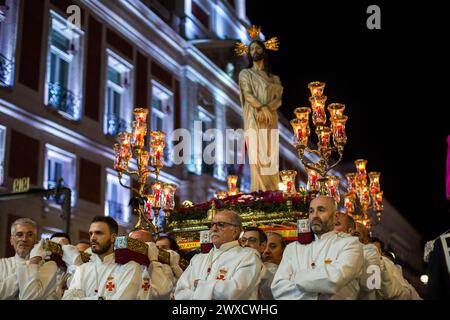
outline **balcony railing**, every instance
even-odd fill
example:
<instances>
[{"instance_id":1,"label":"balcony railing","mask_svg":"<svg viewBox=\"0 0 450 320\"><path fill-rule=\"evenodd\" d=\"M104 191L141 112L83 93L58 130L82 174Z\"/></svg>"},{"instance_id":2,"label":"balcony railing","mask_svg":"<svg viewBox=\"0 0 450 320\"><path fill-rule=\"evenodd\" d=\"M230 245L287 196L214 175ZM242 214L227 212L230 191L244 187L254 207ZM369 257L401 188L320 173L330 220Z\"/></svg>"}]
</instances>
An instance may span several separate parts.
<instances>
[{"instance_id":1,"label":"balcony railing","mask_svg":"<svg viewBox=\"0 0 450 320\"><path fill-rule=\"evenodd\" d=\"M108 205L108 215L118 221L122 222L129 222L127 221L126 221L125 212L126 209L124 205L111 200L109 200L107 201Z\"/></svg>"},{"instance_id":2,"label":"balcony railing","mask_svg":"<svg viewBox=\"0 0 450 320\"><path fill-rule=\"evenodd\" d=\"M80 100L78 96L74 94L74 93L58 83L48 82L48 106L56 109L66 114L74 119L78 119L79 112L80 106Z\"/></svg>"},{"instance_id":3,"label":"balcony railing","mask_svg":"<svg viewBox=\"0 0 450 320\"><path fill-rule=\"evenodd\" d=\"M107 135L114 136L116 136L119 132L126 131L127 129L127 122L123 119L122 119L116 114L107 114L106 116L107 130Z\"/></svg>"},{"instance_id":4,"label":"balcony railing","mask_svg":"<svg viewBox=\"0 0 450 320\"><path fill-rule=\"evenodd\" d=\"M2 54L0 54L0 86L7 87L11 86L11 79L12 71L14 66L14 62L6 57Z\"/></svg>"}]
</instances>

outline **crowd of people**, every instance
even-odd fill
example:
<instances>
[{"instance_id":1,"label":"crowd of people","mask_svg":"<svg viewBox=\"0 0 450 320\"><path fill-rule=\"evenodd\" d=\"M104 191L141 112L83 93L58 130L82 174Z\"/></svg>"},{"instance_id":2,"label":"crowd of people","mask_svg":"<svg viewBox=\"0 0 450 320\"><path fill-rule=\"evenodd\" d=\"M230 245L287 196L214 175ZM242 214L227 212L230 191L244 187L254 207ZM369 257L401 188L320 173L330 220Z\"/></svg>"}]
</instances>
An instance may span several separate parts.
<instances>
[{"instance_id":1,"label":"crowd of people","mask_svg":"<svg viewBox=\"0 0 450 320\"><path fill-rule=\"evenodd\" d=\"M118 224L112 217L98 216L93 219L89 231L90 239L72 246L69 235L62 233L54 234L50 240L62 247L62 259L52 259L44 240L37 241L38 234L36 222L28 218L20 218L11 225L11 243L16 253L14 257L0 259L0 299L111 300L121 299L132 300L172 299L177 300L199 299L216 300L330 299L363 300L388 299L421 299L414 288L403 276L401 270L384 251L382 242L369 236L367 229L347 215L340 213L334 198L319 195L310 202L309 220L313 237L310 243L291 242L287 244L282 236L275 232L265 232L257 227L243 228L241 217L235 211L223 210L216 213L209 226L210 237L213 247L208 253L198 253L191 258L188 266L184 271L180 266L180 255L176 241L167 235L155 239L152 233L146 230L136 230L130 233L129 237L147 244L149 264L140 264L132 260L121 264L115 262L114 245L118 232ZM164 264L157 259L160 249L169 252L170 262Z\"/></svg>"}]
</instances>

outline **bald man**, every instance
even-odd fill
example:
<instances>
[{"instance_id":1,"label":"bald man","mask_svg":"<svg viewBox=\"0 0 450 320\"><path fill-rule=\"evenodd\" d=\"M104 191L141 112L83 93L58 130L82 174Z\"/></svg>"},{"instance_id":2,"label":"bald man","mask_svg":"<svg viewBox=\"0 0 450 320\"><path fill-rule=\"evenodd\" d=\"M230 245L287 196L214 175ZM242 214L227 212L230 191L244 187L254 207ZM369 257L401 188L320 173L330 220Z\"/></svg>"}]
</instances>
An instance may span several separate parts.
<instances>
[{"instance_id":1,"label":"bald man","mask_svg":"<svg viewBox=\"0 0 450 320\"><path fill-rule=\"evenodd\" d=\"M171 266L158 262L158 255L159 249L157 248L152 235L149 231L140 229L131 232L129 235L130 238L146 243L148 247L150 264L149 266L141 265L141 276L142 281L140 285L138 296L138 300L169 300L171 294L174 289L177 279L173 271ZM179 260L178 253L168 250L171 255L171 261L176 260L172 256L177 255Z\"/></svg>"},{"instance_id":2,"label":"bald man","mask_svg":"<svg viewBox=\"0 0 450 320\"><path fill-rule=\"evenodd\" d=\"M335 225L334 230L338 232L343 232L352 235L356 227L354 219L350 216L344 213L340 212L337 216L337 218L335 222Z\"/></svg>"},{"instance_id":3,"label":"bald man","mask_svg":"<svg viewBox=\"0 0 450 320\"><path fill-rule=\"evenodd\" d=\"M258 288L260 281L263 265L259 253L252 248L241 247L238 241L238 238L242 230L242 222L240 217L236 212L229 210L224 210L217 213L210 224L210 232L213 248L207 253L201 253L196 255L191 259L190 264L178 281L175 293L175 300L185 300L189 299L198 300L253 300L258 298Z\"/></svg>"},{"instance_id":4,"label":"bald man","mask_svg":"<svg viewBox=\"0 0 450 320\"><path fill-rule=\"evenodd\" d=\"M309 211L309 219L315 240L308 244L303 245L296 241L289 244L285 249L282 260L273 280L271 288L275 299L307 300L336 299L356 299L359 291L358 279L363 265L363 251L362 246L356 238L344 233L334 231L335 222L338 212L334 198L325 196L318 196L311 201Z\"/></svg>"}]
</instances>

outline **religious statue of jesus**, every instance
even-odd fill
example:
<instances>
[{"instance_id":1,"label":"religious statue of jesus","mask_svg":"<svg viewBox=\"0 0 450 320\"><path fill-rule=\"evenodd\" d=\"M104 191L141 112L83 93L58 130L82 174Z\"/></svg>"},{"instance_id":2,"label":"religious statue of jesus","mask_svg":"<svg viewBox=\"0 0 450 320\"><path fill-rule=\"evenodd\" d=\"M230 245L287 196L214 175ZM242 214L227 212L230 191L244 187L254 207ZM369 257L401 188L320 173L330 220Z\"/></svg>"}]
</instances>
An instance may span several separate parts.
<instances>
[{"instance_id":1,"label":"religious statue of jesus","mask_svg":"<svg viewBox=\"0 0 450 320\"><path fill-rule=\"evenodd\" d=\"M253 26L248 31L252 39L249 45L238 42L235 51L240 55L248 54L250 63L249 67L241 71L239 75L240 99L243 112L245 139L250 164L251 184L251 192L258 191L278 190L279 178L279 138L277 109L281 106L283 89L279 77L270 72L266 50L278 50L278 41L276 37L264 42L258 40L261 29Z\"/></svg>"}]
</instances>

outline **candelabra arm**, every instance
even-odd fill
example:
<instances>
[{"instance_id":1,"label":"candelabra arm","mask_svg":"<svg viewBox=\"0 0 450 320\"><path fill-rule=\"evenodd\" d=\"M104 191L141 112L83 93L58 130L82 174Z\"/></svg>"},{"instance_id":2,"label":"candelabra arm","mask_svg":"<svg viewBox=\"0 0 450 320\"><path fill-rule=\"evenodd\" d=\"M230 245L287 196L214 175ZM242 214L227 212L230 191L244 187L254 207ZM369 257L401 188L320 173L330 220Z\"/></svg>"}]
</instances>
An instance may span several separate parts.
<instances>
[{"instance_id":1,"label":"candelabra arm","mask_svg":"<svg viewBox=\"0 0 450 320\"><path fill-rule=\"evenodd\" d=\"M138 189L131 187L133 186L128 186L124 184L123 185L122 178L122 174L120 171L118 176L119 178L119 184L123 187L127 189L129 189L139 194L139 190L136 190Z\"/></svg>"},{"instance_id":2,"label":"candelabra arm","mask_svg":"<svg viewBox=\"0 0 450 320\"><path fill-rule=\"evenodd\" d=\"M331 170L333 168L339 164L342 160L343 156L343 151L339 151L338 154L339 152L339 159L333 164L327 168L327 171Z\"/></svg>"}]
</instances>

